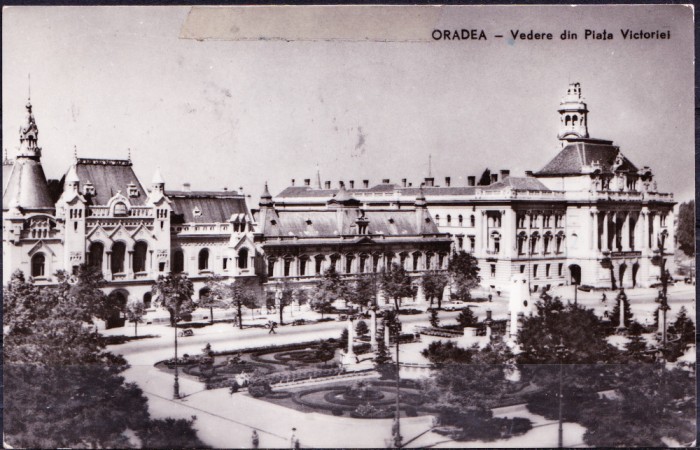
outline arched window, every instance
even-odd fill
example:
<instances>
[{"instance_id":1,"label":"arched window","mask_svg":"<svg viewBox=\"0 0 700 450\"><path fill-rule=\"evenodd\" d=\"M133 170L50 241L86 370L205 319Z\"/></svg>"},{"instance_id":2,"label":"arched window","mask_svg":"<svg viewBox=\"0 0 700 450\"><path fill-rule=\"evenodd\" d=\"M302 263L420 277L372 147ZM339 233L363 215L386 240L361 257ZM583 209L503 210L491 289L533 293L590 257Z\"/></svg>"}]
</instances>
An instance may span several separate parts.
<instances>
[{"instance_id":1,"label":"arched window","mask_svg":"<svg viewBox=\"0 0 700 450\"><path fill-rule=\"evenodd\" d=\"M241 269L247 269L248 267L248 250L247 248L243 248L239 250L238 255L238 268Z\"/></svg>"},{"instance_id":2,"label":"arched window","mask_svg":"<svg viewBox=\"0 0 700 450\"><path fill-rule=\"evenodd\" d=\"M523 255L524 253L524 246L527 239L526 233L524 232L520 232L517 238L517 245L518 255Z\"/></svg>"},{"instance_id":3,"label":"arched window","mask_svg":"<svg viewBox=\"0 0 700 450\"><path fill-rule=\"evenodd\" d=\"M88 253L88 264L92 267L99 269L101 269L103 260L104 248L103 243L95 242L90 245Z\"/></svg>"},{"instance_id":4,"label":"arched window","mask_svg":"<svg viewBox=\"0 0 700 450\"><path fill-rule=\"evenodd\" d=\"M435 217L435 224L439 226L440 224L440 215L436 214Z\"/></svg>"},{"instance_id":5,"label":"arched window","mask_svg":"<svg viewBox=\"0 0 700 450\"><path fill-rule=\"evenodd\" d=\"M451 225L451 215L447 215L446 218L448 227L449 226Z\"/></svg>"},{"instance_id":6,"label":"arched window","mask_svg":"<svg viewBox=\"0 0 700 450\"><path fill-rule=\"evenodd\" d=\"M458 222L459 226L462 226L463 224L463 217L464 216L460 215L458 217Z\"/></svg>"},{"instance_id":7,"label":"arched window","mask_svg":"<svg viewBox=\"0 0 700 450\"><path fill-rule=\"evenodd\" d=\"M111 261L111 269L112 273L122 273L125 271L125 267L124 263L125 259L126 247L123 242L117 242L112 246Z\"/></svg>"},{"instance_id":8,"label":"arched window","mask_svg":"<svg viewBox=\"0 0 700 450\"><path fill-rule=\"evenodd\" d=\"M576 126L578 121L578 119L577 115L574 115L572 119L572 126Z\"/></svg>"},{"instance_id":9,"label":"arched window","mask_svg":"<svg viewBox=\"0 0 700 450\"><path fill-rule=\"evenodd\" d=\"M568 126L571 119L571 118L568 114L565 118L565 125Z\"/></svg>"},{"instance_id":10,"label":"arched window","mask_svg":"<svg viewBox=\"0 0 700 450\"><path fill-rule=\"evenodd\" d=\"M200 302L201 300L206 298L209 297L211 290L209 287L204 287L199 290L199 298Z\"/></svg>"},{"instance_id":11,"label":"arched window","mask_svg":"<svg viewBox=\"0 0 700 450\"><path fill-rule=\"evenodd\" d=\"M31 262L32 277L43 277L45 274L45 257L43 253L37 253L32 257Z\"/></svg>"},{"instance_id":12,"label":"arched window","mask_svg":"<svg viewBox=\"0 0 700 450\"><path fill-rule=\"evenodd\" d=\"M209 266L209 250L205 248L206 249L202 249L199 253L198 260L198 269L201 271L208 270Z\"/></svg>"},{"instance_id":13,"label":"arched window","mask_svg":"<svg viewBox=\"0 0 700 450\"><path fill-rule=\"evenodd\" d=\"M121 203L117 203L114 207L114 215L117 216L124 216L128 214L128 210L126 204L119 202Z\"/></svg>"},{"instance_id":14,"label":"arched window","mask_svg":"<svg viewBox=\"0 0 700 450\"><path fill-rule=\"evenodd\" d=\"M149 308L151 307L152 295L150 292L148 292L144 294L143 298L144 308L148 309Z\"/></svg>"},{"instance_id":15,"label":"arched window","mask_svg":"<svg viewBox=\"0 0 700 450\"><path fill-rule=\"evenodd\" d=\"M475 227L475 217L476 216L472 215L470 217L470 225L471 227Z\"/></svg>"},{"instance_id":16,"label":"arched window","mask_svg":"<svg viewBox=\"0 0 700 450\"><path fill-rule=\"evenodd\" d=\"M179 273L184 271L184 256L183 251L178 249L173 252L172 261L172 273Z\"/></svg>"},{"instance_id":17,"label":"arched window","mask_svg":"<svg viewBox=\"0 0 700 450\"><path fill-rule=\"evenodd\" d=\"M146 272L146 261L148 250L148 245L144 242L140 241L135 244L134 250L134 257L133 264L134 272Z\"/></svg>"}]
</instances>

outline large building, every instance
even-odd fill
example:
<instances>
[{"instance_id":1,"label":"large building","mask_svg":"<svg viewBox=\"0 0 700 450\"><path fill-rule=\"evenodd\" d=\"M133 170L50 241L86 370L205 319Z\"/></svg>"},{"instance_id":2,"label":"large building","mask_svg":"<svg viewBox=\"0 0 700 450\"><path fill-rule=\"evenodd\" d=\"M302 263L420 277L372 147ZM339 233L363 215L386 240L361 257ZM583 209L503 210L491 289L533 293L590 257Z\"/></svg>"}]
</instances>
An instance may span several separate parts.
<instances>
[{"instance_id":1,"label":"large building","mask_svg":"<svg viewBox=\"0 0 700 450\"><path fill-rule=\"evenodd\" d=\"M158 276L171 272L185 272L193 281L198 298L207 294L207 279L216 273L229 283L244 278L255 278L274 296L285 282L302 289L311 287L328 267L334 266L342 276L353 279L364 273L377 272L394 262L401 263L414 277L427 270L445 268L451 242L449 235L439 231L419 195L409 207L363 210L358 202L342 189L320 209L287 211L277 209L266 187L258 210L251 211L244 195L234 191L202 192L168 190L160 171L156 169L148 189L136 177L130 160L74 158L61 180L47 180L41 164L41 149L38 144L39 130L28 102L26 124L20 128L20 148L14 161L4 158L3 167L3 284L7 283L14 271L19 269L39 284L55 284L57 270L71 271L84 263L100 268L107 282L106 292L123 300L138 299L151 307L151 288Z\"/></svg>"},{"instance_id":2,"label":"large building","mask_svg":"<svg viewBox=\"0 0 700 450\"><path fill-rule=\"evenodd\" d=\"M582 99L580 83L572 83L558 109L560 129L558 137L562 150L538 172L527 172L524 177L511 176L508 169L490 175L489 182L477 185L475 176L467 176L468 186L452 186L450 177L446 177L444 186L436 186L434 178L428 177L421 183L428 209L441 232L449 233L453 237L454 247L470 252L479 260L483 285L498 290L506 290L511 277L516 274L527 275L532 291L547 286L578 284L606 288L648 286L658 282L663 263L669 268L674 250L673 194L658 192L651 168L634 165L612 141L590 138L588 130L588 108ZM402 209L413 204L421 191L403 179L399 185L386 180L372 187L367 179L359 186L349 180L347 192L359 201L365 211L388 208ZM302 186L290 186L274 198L277 208L288 210L322 208L327 200L347 184L340 182L337 188L331 188L331 181L314 185L307 178Z\"/></svg>"}]
</instances>

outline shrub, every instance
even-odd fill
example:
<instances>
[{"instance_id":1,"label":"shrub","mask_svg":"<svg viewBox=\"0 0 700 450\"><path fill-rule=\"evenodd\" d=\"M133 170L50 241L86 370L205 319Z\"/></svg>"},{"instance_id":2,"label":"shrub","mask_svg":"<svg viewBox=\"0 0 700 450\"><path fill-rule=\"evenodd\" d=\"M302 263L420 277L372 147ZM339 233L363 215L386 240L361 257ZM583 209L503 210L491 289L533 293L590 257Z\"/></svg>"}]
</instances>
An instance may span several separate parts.
<instances>
[{"instance_id":1,"label":"shrub","mask_svg":"<svg viewBox=\"0 0 700 450\"><path fill-rule=\"evenodd\" d=\"M344 413L342 409L337 408L333 408L331 411L334 416L343 416Z\"/></svg>"},{"instance_id":2,"label":"shrub","mask_svg":"<svg viewBox=\"0 0 700 450\"><path fill-rule=\"evenodd\" d=\"M234 395L233 394L238 392L240 388L240 387L237 381L233 380L229 388L229 391L230 395Z\"/></svg>"},{"instance_id":3,"label":"shrub","mask_svg":"<svg viewBox=\"0 0 700 450\"><path fill-rule=\"evenodd\" d=\"M416 417L418 414L417 410L415 407L411 406L407 406L405 409L406 415L409 417Z\"/></svg>"},{"instance_id":4,"label":"shrub","mask_svg":"<svg viewBox=\"0 0 700 450\"><path fill-rule=\"evenodd\" d=\"M369 329L365 321L361 320L357 322L355 330L357 334L357 335L361 337L366 335L369 331Z\"/></svg>"}]
</instances>

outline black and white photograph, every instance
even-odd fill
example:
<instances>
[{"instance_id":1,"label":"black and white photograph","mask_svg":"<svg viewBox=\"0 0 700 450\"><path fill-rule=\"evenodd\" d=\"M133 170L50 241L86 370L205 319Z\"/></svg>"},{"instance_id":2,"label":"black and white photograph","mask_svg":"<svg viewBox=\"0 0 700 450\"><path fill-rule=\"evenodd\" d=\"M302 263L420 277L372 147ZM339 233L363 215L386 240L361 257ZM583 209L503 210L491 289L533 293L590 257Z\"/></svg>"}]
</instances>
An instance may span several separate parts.
<instances>
[{"instance_id":1,"label":"black and white photograph","mask_svg":"<svg viewBox=\"0 0 700 450\"><path fill-rule=\"evenodd\" d=\"M694 5L645 5L413 6L5 6L2 20L3 354L3 448L491 448L696 447L695 83Z\"/></svg>"}]
</instances>

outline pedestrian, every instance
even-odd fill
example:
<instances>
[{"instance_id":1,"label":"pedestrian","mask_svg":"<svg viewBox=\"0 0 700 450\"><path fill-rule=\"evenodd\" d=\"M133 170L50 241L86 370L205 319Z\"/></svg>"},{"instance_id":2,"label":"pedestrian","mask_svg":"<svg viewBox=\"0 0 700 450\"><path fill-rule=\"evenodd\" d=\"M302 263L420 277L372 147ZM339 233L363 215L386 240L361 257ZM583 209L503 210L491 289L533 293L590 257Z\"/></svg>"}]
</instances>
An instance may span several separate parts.
<instances>
[{"instance_id":1,"label":"pedestrian","mask_svg":"<svg viewBox=\"0 0 700 450\"><path fill-rule=\"evenodd\" d=\"M292 428L292 434L290 440L290 447L292 448L296 448L296 442L298 441L296 435L296 428Z\"/></svg>"},{"instance_id":2,"label":"pedestrian","mask_svg":"<svg viewBox=\"0 0 700 450\"><path fill-rule=\"evenodd\" d=\"M257 449L259 446L259 437L256 430L253 430L252 437L252 448Z\"/></svg>"},{"instance_id":3,"label":"pedestrian","mask_svg":"<svg viewBox=\"0 0 700 450\"><path fill-rule=\"evenodd\" d=\"M300 447L300 442L298 438L297 438L294 443L294 447L295 449L299 449Z\"/></svg>"},{"instance_id":4,"label":"pedestrian","mask_svg":"<svg viewBox=\"0 0 700 450\"><path fill-rule=\"evenodd\" d=\"M602 298L602 300L601 298L603 304L605 304L607 299L606 295L603 291Z\"/></svg>"},{"instance_id":5,"label":"pedestrian","mask_svg":"<svg viewBox=\"0 0 700 450\"><path fill-rule=\"evenodd\" d=\"M276 334L275 328L276 326L276 322L272 321L270 321L270 329L268 334Z\"/></svg>"},{"instance_id":6,"label":"pedestrian","mask_svg":"<svg viewBox=\"0 0 700 450\"><path fill-rule=\"evenodd\" d=\"M488 301L491 302L492 302L492 294L488 294Z\"/></svg>"}]
</instances>

